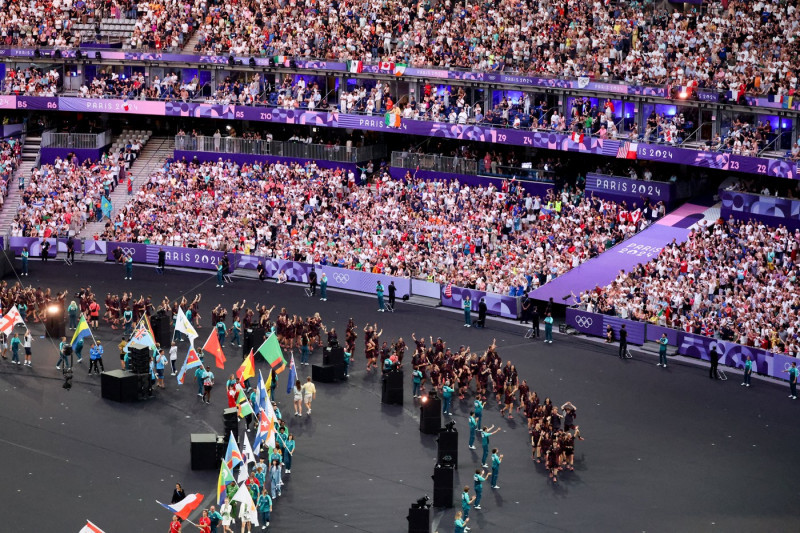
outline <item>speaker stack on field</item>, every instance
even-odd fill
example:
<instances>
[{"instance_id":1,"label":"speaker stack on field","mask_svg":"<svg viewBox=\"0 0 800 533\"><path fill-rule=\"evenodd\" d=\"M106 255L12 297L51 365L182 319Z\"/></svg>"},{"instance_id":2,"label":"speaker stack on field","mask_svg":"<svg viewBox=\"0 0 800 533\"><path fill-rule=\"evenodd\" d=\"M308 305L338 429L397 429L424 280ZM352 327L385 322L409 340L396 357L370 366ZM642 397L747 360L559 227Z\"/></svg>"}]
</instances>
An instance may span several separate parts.
<instances>
[{"instance_id":1,"label":"speaker stack on field","mask_svg":"<svg viewBox=\"0 0 800 533\"><path fill-rule=\"evenodd\" d=\"M165 349L167 352L172 340L171 318L161 310L150 317L151 326L155 337L155 342L159 344L161 348Z\"/></svg>"},{"instance_id":2,"label":"speaker stack on field","mask_svg":"<svg viewBox=\"0 0 800 533\"><path fill-rule=\"evenodd\" d=\"M219 466L219 461L217 458L217 436L214 434L191 434L190 440L191 440L190 448L191 454L191 470L216 470Z\"/></svg>"},{"instance_id":3,"label":"speaker stack on field","mask_svg":"<svg viewBox=\"0 0 800 533\"><path fill-rule=\"evenodd\" d=\"M408 523L408 533L430 533L431 514L430 511L430 498L426 495L410 506L409 513L407 517Z\"/></svg>"},{"instance_id":4,"label":"speaker stack on field","mask_svg":"<svg viewBox=\"0 0 800 533\"><path fill-rule=\"evenodd\" d=\"M151 352L150 347L134 342L128 344L128 353L131 364L132 373L137 375L137 391L139 399L145 399L152 396L152 385L150 381L150 362Z\"/></svg>"},{"instance_id":5,"label":"speaker stack on field","mask_svg":"<svg viewBox=\"0 0 800 533\"><path fill-rule=\"evenodd\" d=\"M255 327L245 330L242 345L243 351L242 356L245 357L250 353L251 349L255 351L262 345L266 338L266 332L264 328L259 327Z\"/></svg>"},{"instance_id":6,"label":"speaker stack on field","mask_svg":"<svg viewBox=\"0 0 800 533\"><path fill-rule=\"evenodd\" d=\"M384 373L382 377L382 403L386 404L403 405L403 371L395 369Z\"/></svg>"},{"instance_id":7,"label":"speaker stack on field","mask_svg":"<svg viewBox=\"0 0 800 533\"><path fill-rule=\"evenodd\" d=\"M458 432L454 427L454 423L450 421L445 428L441 430L437 439L437 462L444 466L448 466L458 469Z\"/></svg>"},{"instance_id":8,"label":"speaker stack on field","mask_svg":"<svg viewBox=\"0 0 800 533\"><path fill-rule=\"evenodd\" d=\"M138 400L138 379L136 375L125 370L117 369L103 372L101 376L101 394L102 398L119 402L132 402Z\"/></svg>"},{"instance_id":9,"label":"speaker stack on field","mask_svg":"<svg viewBox=\"0 0 800 533\"><path fill-rule=\"evenodd\" d=\"M329 383L345 380L344 350L342 346L335 345L326 347L323 353L323 365L312 365L312 380L318 382Z\"/></svg>"},{"instance_id":10,"label":"speaker stack on field","mask_svg":"<svg viewBox=\"0 0 800 533\"><path fill-rule=\"evenodd\" d=\"M223 416L224 430L223 437L226 450L231 433L238 444L239 440L239 422L238 411L236 407L228 408L223 411Z\"/></svg>"},{"instance_id":11,"label":"speaker stack on field","mask_svg":"<svg viewBox=\"0 0 800 533\"><path fill-rule=\"evenodd\" d=\"M434 483L433 498L433 506L439 508L452 508L454 497L453 493L454 485L454 467L437 464L434 469L434 473L432 477Z\"/></svg>"},{"instance_id":12,"label":"speaker stack on field","mask_svg":"<svg viewBox=\"0 0 800 533\"><path fill-rule=\"evenodd\" d=\"M442 400L433 394L428 396L423 396L421 400L420 413L420 433L427 434L438 435L441 429Z\"/></svg>"}]
</instances>

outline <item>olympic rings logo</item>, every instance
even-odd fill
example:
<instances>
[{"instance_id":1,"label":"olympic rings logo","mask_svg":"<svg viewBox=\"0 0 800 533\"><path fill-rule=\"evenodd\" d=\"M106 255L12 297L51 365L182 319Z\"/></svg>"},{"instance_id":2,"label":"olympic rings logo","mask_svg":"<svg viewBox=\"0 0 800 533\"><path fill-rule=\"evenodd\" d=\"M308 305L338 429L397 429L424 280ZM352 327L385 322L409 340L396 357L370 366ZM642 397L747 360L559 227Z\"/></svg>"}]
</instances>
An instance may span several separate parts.
<instances>
[{"instance_id":1,"label":"olympic rings logo","mask_svg":"<svg viewBox=\"0 0 800 533\"><path fill-rule=\"evenodd\" d=\"M135 255L136 250L133 248L120 248L121 252L125 255L131 256Z\"/></svg>"},{"instance_id":2,"label":"olympic rings logo","mask_svg":"<svg viewBox=\"0 0 800 533\"><path fill-rule=\"evenodd\" d=\"M579 315L575 317L575 321L577 325L583 328L588 328L592 326L593 322L592 317Z\"/></svg>"},{"instance_id":3,"label":"olympic rings logo","mask_svg":"<svg viewBox=\"0 0 800 533\"><path fill-rule=\"evenodd\" d=\"M348 283L350 278L349 274L345 273L337 273L333 274L333 279L338 283L342 284L346 284Z\"/></svg>"},{"instance_id":4,"label":"olympic rings logo","mask_svg":"<svg viewBox=\"0 0 800 533\"><path fill-rule=\"evenodd\" d=\"M785 364L784 362L784 370L788 371L789 370L791 369L791 364L790 362L786 362ZM754 365L755 367L755 362Z\"/></svg>"}]
</instances>

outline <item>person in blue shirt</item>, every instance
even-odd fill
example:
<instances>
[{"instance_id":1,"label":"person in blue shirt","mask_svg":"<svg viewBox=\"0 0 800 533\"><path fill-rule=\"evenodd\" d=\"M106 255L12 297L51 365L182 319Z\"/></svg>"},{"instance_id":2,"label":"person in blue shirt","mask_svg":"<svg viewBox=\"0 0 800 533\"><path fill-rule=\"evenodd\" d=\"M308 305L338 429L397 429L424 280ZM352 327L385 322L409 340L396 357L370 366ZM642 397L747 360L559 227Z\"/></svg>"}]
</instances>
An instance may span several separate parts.
<instances>
[{"instance_id":1,"label":"person in blue shirt","mask_svg":"<svg viewBox=\"0 0 800 533\"><path fill-rule=\"evenodd\" d=\"M222 287L224 286L223 271L223 265L220 263L218 263L216 269L216 275L217 283L216 287Z\"/></svg>"},{"instance_id":2,"label":"person in blue shirt","mask_svg":"<svg viewBox=\"0 0 800 533\"><path fill-rule=\"evenodd\" d=\"M476 431L478 427L478 422L475 416L475 411L470 411L468 422L469 422L469 449L475 450L476 448L474 445L475 441Z\"/></svg>"},{"instance_id":3,"label":"person in blue shirt","mask_svg":"<svg viewBox=\"0 0 800 533\"><path fill-rule=\"evenodd\" d=\"M477 426L480 427L482 426L482 417L483 411L486 401L485 397L479 397L474 400L474 408L475 418L477 422Z\"/></svg>"},{"instance_id":4,"label":"person in blue shirt","mask_svg":"<svg viewBox=\"0 0 800 533\"><path fill-rule=\"evenodd\" d=\"M321 301L327 301L327 290L328 280L327 275L323 272L321 279L320 286Z\"/></svg>"},{"instance_id":5,"label":"person in blue shirt","mask_svg":"<svg viewBox=\"0 0 800 533\"><path fill-rule=\"evenodd\" d=\"M376 288L376 293L378 301L379 307L378 312L385 312L384 295L384 288L381 282L378 280Z\"/></svg>"},{"instance_id":6,"label":"person in blue shirt","mask_svg":"<svg viewBox=\"0 0 800 533\"><path fill-rule=\"evenodd\" d=\"M454 414L449 410L451 409L452 397L454 390L451 386L449 379L442 387L443 404L443 414L452 416Z\"/></svg>"},{"instance_id":7,"label":"person in blue shirt","mask_svg":"<svg viewBox=\"0 0 800 533\"><path fill-rule=\"evenodd\" d=\"M345 377L349 377L349 368L352 357L352 353L350 352L345 351L344 354L344 366Z\"/></svg>"},{"instance_id":8,"label":"person in blue shirt","mask_svg":"<svg viewBox=\"0 0 800 533\"><path fill-rule=\"evenodd\" d=\"M74 350L77 360L78 363L81 363L83 358L82 355L82 351L84 347L84 342L83 338L79 338L76 342Z\"/></svg>"},{"instance_id":9,"label":"person in blue shirt","mask_svg":"<svg viewBox=\"0 0 800 533\"><path fill-rule=\"evenodd\" d=\"M666 333L662 333L662 337L658 340L659 346L659 363L657 363L657 366L663 366L665 369L667 366L667 351L668 339Z\"/></svg>"},{"instance_id":10,"label":"person in blue shirt","mask_svg":"<svg viewBox=\"0 0 800 533\"><path fill-rule=\"evenodd\" d=\"M164 378L164 369L167 363L167 359L162 348L157 355L155 361L156 366L157 382L157 386L163 389L165 386L163 376Z\"/></svg>"},{"instance_id":11,"label":"person in blue shirt","mask_svg":"<svg viewBox=\"0 0 800 533\"><path fill-rule=\"evenodd\" d=\"M28 276L29 274L28 268L29 254L27 247L23 247L23 250L21 254L22 269L21 276Z\"/></svg>"},{"instance_id":12,"label":"person in blue shirt","mask_svg":"<svg viewBox=\"0 0 800 533\"><path fill-rule=\"evenodd\" d=\"M133 319L133 314L132 309L126 308L123 313L124 336L129 339L132 333Z\"/></svg>"},{"instance_id":13,"label":"person in blue shirt","mask_svg":"<svg viewBox=\"0 0 800 533\"><path fill-rule=\"evenodd\" d=\"M461 503L462 511L464 518L468 518L471 505L472 505L475 500L474 496L471 497L469 491L469 487L465 486L462 493L461 498Z\"/></svg>"},{"instance_id":14,"label":"person in blue shirt","mask_svg":"<svg viewBox=\"0 0 800 533\"><path fill-rule=\"evenodd\" d=\"M498 449L494 448L492 451L491 479L491 489L497 489L501 488L497 485L497 483L499 472L499 467L501 463L503 458L502 454L498 455Z\"/></svg>"},{"instance_id":15,"label":"person in blue shirt","mask_svg":"<svg viewBox=\"0 0 800 533\"><path fill-rule=\"evenodd\" d=\"M417 399L420 395L420 391L421 383L423 375L422 371L418 368L413 370L412 375L412 397Z\"/></svg>"},{"instance_id":16,"label":"person in blue shirt","mask_svg":"<svg viewBox=\"0 0 800 533\"><path fill-rule=\"evenodd\" d=\"M124 261L125 269L125 273L126 277L123 279L128 280L132 280L133 258L129 255L125 257Z\"/></svg>"},{"instance_id":17,"label":"person in blue shirt","mask_svg":"<svg viewBox=\"0 0 800 533\"><path fill-rule=\"evenodd\" d=\"M744 370L743 381L740 385L750 387L752 372L752 368L753 364L751 356L747 356L747 358L744 366Z\"/></svg>"},{"instance_id":18,"label":"person in blue shirt","mask_svg":"<svg viewBox=\"0 0 800 533\"><path fill-rule=\"evenodd\" d=\"M261 493L256 500L256 504L259 514L259 520L261 523L263 529L269 526L270 522L270 514L272 510L272 500L265 486L262 486Z\"/></svg>"},{"instance_id":19,"label":"person in blue shirt","mask_svg":"<svg viewBox=\"0 0 800 533\"><path fill-rule=\"evenodd\" d=\"M267 473L268 471L268 466L265 462L264 457L259 457L259 462L254 466L255 472L255 476L258 481L262 487L266 486Z\"/></svg>"},{"instance_id":20,"label":"person in blue shirt","mask_svg":"<svg viewBox=\"0 0 800 533\"><path fill-rule=\"evenodd\" d=\"M197 367L195 371L195 378L198 385L198 397L203 397L204 385L203 386L205 370L202 365Z\"/></svg>"},{"instance_id":21,"label":"person in blue shirt","mask_svg":"<svg viewBox=\"0 0 800 533\"><path fill-rule=\"evenodd\" d=\"M468 293L463 301L464 319L465 320L464 327L471 327L471 314L472 302L471 298Z\"/></svg>"},{"instance_id":22,"label":"person in blue shirt","mask_svg":"<svg viewBox=\"0 0 800 533\"><path fill-rule=\"evenodd\" d=\"M271 496L273 499L281 495L281 490L283 483L281 477L281 465L279 459L272 459L269 473L271 493Z\"/></svg>"},{"instance_id":23,"label":"person in blue shirt","mask_svg":"<svg viewBox=\"0 0 800 533\"><path fill-rule=\"evenodd\" d=\"M483 484L487 479L484 470L480 469L476 469L475 473L473 477L474 479L475 501L474 509L481 510L481 506L480 505L482 497L482 490Z\"/></svg>"},{"instance_id":24,"label":"person in blue shirt","mask_svg":"<svg viewBox=\"0 0 800 533\"><path fill-rule=\"evenodd\" d=\"M464 533L467 529L466 525L470 518L463 518L463 513L459 511L455 516L455 526L454 533Z\"/></svg>"},{"instance_id":25,"label":"person in blue shirt","mask_svg":"<svg viewBox=\"0 0 800 533\"><path fill-rule=\"evenodd\" d=\"M293 434L289 434L283 447L283 462L285 466L287 475L291 473L292 459L294 451L296 447L296 442L294 438Z\"/></svg>"},{"instance_id":26,"label":"person in blue shirt","mask_svg":"<svg viewBox=\"0 0 800 533\"><path fill-rule=\"evenodd\" d=\"M222 515L217 511L215 505L210 506L208 516L210 520L210 533L217 533L217 529L220 524L222 520Z\"/></svg>"},{"instance_id":27,"label":"person in blue shirt","mask_svg":"<svg viewBox=\"0 0 800 533\"><path fill-rule=\"evenodd\" d=\"M547 313L545 320L544 318L545 328L545 340L544 342L548 343L552 343L553 319L551 313Z\"/></svg>"},{"instance_id":28,"label":"person in blue shirt","mask_svg":"<svg viewBox=\"0 0 800 533\"><path fill-rule=\"evenodd\" d=\"M91 375L93 368L95 372L98 376L102 370L104 373L104 368L102 360L103 352L103 347L99 341L95 342L90 349L90 365L88 374Z\"/></svg>"},{"instance_id":29,"label":"person in blue shirt","mask_svg":"<svg viewBox=\"0 0 800 533\"><path fill-rule=\"evenodd\" d=\"M19 351L21 344L22 344L18 333L14 333L12 338L10 342L12 354L11 362L18 365L20 364L19 359ZM59 364L64 360L65 369L69 367L69 362L62 354ZM60 369L61 367L57 365L57 368Z\"/></svg>"},{"instance_id":30,"label":"person in blue shirt","mask_svg":"<svg viewBox=\"0 0 800 533\"><path fill-rule=\"evenodd\" d=\"M202 399L206 404L210 404L210 396L214 383L214 375L209 365L206 365L204 374L203 375L203 394Z\"/></svg>"},{"instance_id":31,"label":"person in blue shirt","mask_svg":"<svg viewBox=\"0 0 800 533\"><path fill-rule=\"evenodd\" d=\"M484 426L481 431L482 446L483 448L482 459L481 463L484 468L488 468L487 460L489 455L490 436L500 431L500 428L497 428L493 425L489 427Z\"/></svg>"}]
</instances>

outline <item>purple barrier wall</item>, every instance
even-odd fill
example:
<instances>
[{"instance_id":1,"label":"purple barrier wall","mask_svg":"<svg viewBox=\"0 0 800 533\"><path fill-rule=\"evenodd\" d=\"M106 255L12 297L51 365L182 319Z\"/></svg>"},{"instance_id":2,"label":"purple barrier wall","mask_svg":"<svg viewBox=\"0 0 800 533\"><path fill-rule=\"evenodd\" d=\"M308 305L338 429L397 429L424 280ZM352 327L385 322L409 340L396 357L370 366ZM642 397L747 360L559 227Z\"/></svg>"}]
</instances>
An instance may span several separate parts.
<instances>
[{"instance_id":1,"label":"purple barrier wall","mask_svg":"<svg viewBox=\"0 0 800 533\"><path fill-rule=\"evenodd\" d=\"M358 176L357 163L351 163L321 160L315 160L269 155L241 154L206 152L198 152L183 150L174 150L174 156L177 161L185 157L187 161L191 161L195 157L201 162L215 162L222 158L224 162L229 159L238 163L238 164L258 162L274 163L280 162L288 164L297 163L303 165L312 161L316 163L319 168L334 169L340 168L346 171L353 170Z\"/></svg>"},{"instance_id":2,"label":"purple barrier wall","mask_svg":"<svg viewBox=\"0 0 800 533\"><path fill-rule=\"evenodd\" d=\"M618 340L621 327L624 324L628 333L628 344L643 345L645 341L645 324L643 323L624 319L618 317L588 312L573 308L566 308L566 323L582 333L593 336L605 337L606 327L611 326L615 336L614 338Z\"/></svg>"},{"instance_id":3,"label":"purple barrier wall","mask_svg":"<svg viewBox=\"0 0 800 533\"><path fill-rule=\"evenodd\" d=\"M97 161L101 158L103 151L102 149L89 149L67 148L58 148L44 147L40 149L40 164L53 164L56 158L66 158L69 154L74 153L80 162L87 160Z\"/></svg>"},{"instance_id":4,"label":"purple barrier wall","mask_svg":"<svg viewBox=\"0 0 800 533\"><path fill-rule=\"evenodd\" d=\"M611 324L618 339L618 329L614 325L624 323L629 331L628 339L630 344L643 344L642 339L654 341L666 332L671 345L678 347L678 353L685 356L708 361L711 349L715 347L720 356L719 363L732 368L743 368L747 355L751 357L756 371L760 374L783 380L788 380L788 374L783 373L783 369L788 369L795 358L757 348L745 346L735 343L688 333L679 330L592 313L569 307L566 311L566 323L586 335L604 337L606 325Z\"/></svg>"},{"instance_id":5,"label":"purple barrier wall","mask_svg":"<svg viewBox=\"0 0 800 533\"><path fill-rule=\"evenodd\" d=\"M637 180L616 176L611 176L593 173L586 173L586 192L602 198L618 202L625 201L629 204L635 201L639 207L643 205L642 197L649 197L652 202L662 201L668 205L675 197L675 185L670 183Z\"/></svg>"},{"instance_id":6,"label":"purple barrier wall","mask_svg":"<svg viewBox=\"0 0 800 533\"><path fill-rule=\"evenodd\" d=\"M20 136L23 132L23 124L19 123L15 124L7 124L2 126L2 138L15 137Z\"/></svg>"},{"instance_id":7,"label":"purple barrier wall","mask_svg":"<svg viewBox=\"0 0 800 533\"><path fill-rule=\"evenodd\" d=\"M440 295L441 287L439 283L432 282L416 279L411 279L411 294L432 298L440 299Z\"/></svg>"},{"instance_id":8,"label":"purple barrier wall","mask_svg":"<svg viewBox=\"0 0 800 533\"><path fill-rule=\"evenodd\" d=\"M479 303L481 298L485 298L488 314L501 316L507 318L518 318L519 314L520 298L485 292L477 290L451 286L451 297L448 298L445 294L446 286L442 286L441 291L441 302L444 307L463 309L463 301L468 293L472 301L472 311L477 312Z\"/></svg>"},{"instance_id":9,"label":"purple barrier wall","mask_svg":"<svg viewBox=\"0 0 800 533\"><path fill-rule=\"evenodd\" d=\"M118 246L124 254L129 255L133 258L134 263L142 263L157 264L159 249L163 248L166 253L166 266L172 266L198 268L209 270L216 270L216 266L223 255L223 252L208 250L166 246L148 245L136 243L109 241L106 246L107 260L114 261L113 252ZM231 271L236 263L231 259Z\"/></svg>"},{"instance_id":10,"label":"purple barrier wall","mask_svg":"<svg viewBox=\"0 0 800 533\"><path fill-rule=\"evenodd\" d=\"M732 215L736 219L743 220L754 219L772 226L783 225L791 229L800 229L800 200L796 200L725 190L721 190L719 194L722 201L721 216L725 219Z\"/></svg>"},{"instance_id":11,"label":"purple barrier wall","mask_svg":"<svg viewBox=\"0 0 800 533\"><path fill-rule=\"evenodd\" d=\"M449 180L458 179L460 183L472 186L485 186L493 185L500 190L505 178L471 175L445 173L434 171L421 170L417 171L404 168L390 167L390 175L395 179L402 180L409 171L418 178L429 181L440 180L444 178ZM517 180L517 183L527 192L534 196L545 196L548 190L553 189L553 184L549 182L538 182L523 180Z\"/></svg>"},{"instance_id":12,"label":"purple barrier wall","mask_svg":"<svg viewBox=\"0 0 800 533\"><path fill-rule=\"evenodd\" d=\"M33 237L15 237L13 236L9 238L9 250L13 252L16 255L20 255L24 247L27 247L30 257L41 257L41 244L44 239ZM48 253L48 257L55 257L58 250L58 240L54 238L49 238L50 248Z\"/></svg>"}]
</instances>

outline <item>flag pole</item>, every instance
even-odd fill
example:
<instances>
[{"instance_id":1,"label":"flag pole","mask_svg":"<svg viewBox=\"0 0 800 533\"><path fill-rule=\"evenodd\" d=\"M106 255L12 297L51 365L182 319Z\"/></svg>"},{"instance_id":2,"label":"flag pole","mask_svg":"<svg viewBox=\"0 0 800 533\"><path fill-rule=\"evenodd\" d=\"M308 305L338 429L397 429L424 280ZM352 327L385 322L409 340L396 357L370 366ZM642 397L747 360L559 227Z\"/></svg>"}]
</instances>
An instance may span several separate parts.
<instances>
[{"instance_id":1,"label":"flag pole","mask_svg":"<svg viewBox=\"0 0 800 533\"><path fill-rule=\"evenodd\" d=\"M97 344L97 342L89 325L89 321L86 318L84 313L82 311L81 315L82 319L86 322L87 326L87 328L90 332L90 335L95 345Z\"/></svg>"}]
</instances>

